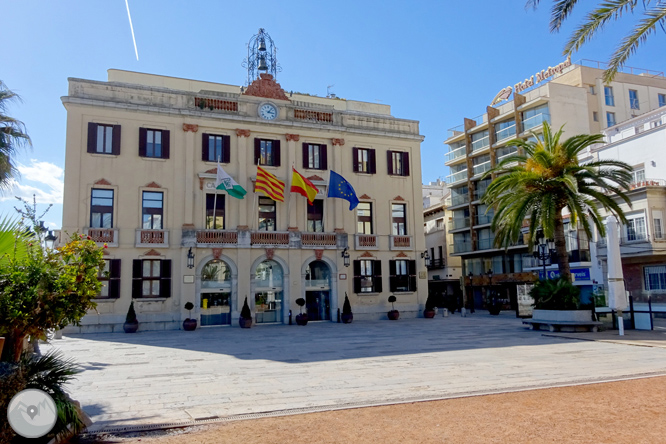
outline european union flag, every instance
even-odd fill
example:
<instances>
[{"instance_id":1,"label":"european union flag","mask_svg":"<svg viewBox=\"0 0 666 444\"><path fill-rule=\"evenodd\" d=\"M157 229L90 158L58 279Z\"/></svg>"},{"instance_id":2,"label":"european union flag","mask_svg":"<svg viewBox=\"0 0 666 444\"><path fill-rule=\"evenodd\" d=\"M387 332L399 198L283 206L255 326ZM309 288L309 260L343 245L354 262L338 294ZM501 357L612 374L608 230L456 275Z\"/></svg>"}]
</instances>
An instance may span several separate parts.
<instances>
[{"instance_id":1,"label":"european union flag","mask_svg":"<svg viewBox=\"0 0 666 444\"><path fill-rule=\"evenodd\" d=\"M328 190L328 197L339 198L344 199L350 202L349 210L353 210L359 203L358 198L352 186L340 175L331 170L330 174Z\"/></svg>"}]
</instances>

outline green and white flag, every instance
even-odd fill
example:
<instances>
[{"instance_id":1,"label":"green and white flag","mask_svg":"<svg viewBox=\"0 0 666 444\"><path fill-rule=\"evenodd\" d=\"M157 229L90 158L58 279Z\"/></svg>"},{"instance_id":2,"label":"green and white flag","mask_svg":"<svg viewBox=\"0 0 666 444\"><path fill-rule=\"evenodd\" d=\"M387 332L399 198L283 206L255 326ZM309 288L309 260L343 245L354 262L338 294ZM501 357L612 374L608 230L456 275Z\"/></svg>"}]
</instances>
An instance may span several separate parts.
<instances>
[{"instance_id":1,"label":"green and white flag","mask_svg":"<svg viewBox=\"0 0 666 444\"><path fill-rule=\"evenodd\" d=\"M215 184L216 189L225 191L231 196L238 199L243 199L247 191L241 187L231 176L226 173L218 163L217 168L217 172Z\"/></svg>"}]
</instances>

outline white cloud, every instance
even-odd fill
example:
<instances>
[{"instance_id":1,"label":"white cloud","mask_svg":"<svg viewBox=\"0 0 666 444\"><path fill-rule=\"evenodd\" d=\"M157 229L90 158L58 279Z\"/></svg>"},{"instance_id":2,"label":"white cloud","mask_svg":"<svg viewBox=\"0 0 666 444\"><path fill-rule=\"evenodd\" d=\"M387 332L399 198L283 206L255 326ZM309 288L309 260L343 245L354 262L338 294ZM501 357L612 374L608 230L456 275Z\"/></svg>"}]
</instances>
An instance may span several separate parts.
<instances>
[{"instance_id":1,"label":"white cloud","mask_svg":"<svg viewBox=\"0 0 666 444\"><path fill-rule=\"evenodd\" d=\"M15 196L21 197L31 202L34 194L38 204L62 204L63 199L64 181L64 170L60 167L54 164L47 162L41 162L31 158L31 165L19 165L18 169L21 175L20 181L12 180L9 188L10 190L0 197L0 201L15 200Z\"/></svg>"}]
</instances>

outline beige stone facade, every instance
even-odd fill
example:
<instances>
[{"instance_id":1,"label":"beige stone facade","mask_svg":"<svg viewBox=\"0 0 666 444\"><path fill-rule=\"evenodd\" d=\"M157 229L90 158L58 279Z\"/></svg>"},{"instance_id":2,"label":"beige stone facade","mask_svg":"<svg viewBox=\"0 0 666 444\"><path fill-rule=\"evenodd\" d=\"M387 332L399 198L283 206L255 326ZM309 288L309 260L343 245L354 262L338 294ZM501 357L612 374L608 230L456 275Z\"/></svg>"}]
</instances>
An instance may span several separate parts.
<instances>
[{"instance_id":1,"label":"beige stone facade","mask_svg":"<svg viewBox=\"0 0 666 444\"><path fill-rule=\"evenodd\" d=\"M86 315L81 331L118 331L133 297L141 329L177 329L189 314L183 307L189 300L195 307L191 314L201 325L238 324L239 313L246 295L255 322L289 323L289 314L299 314L295 299L304 298L312 319L336 321L347 292L356 319L386 318L388 296L395 293L402 316L418 316L427 296L426 268L420 256L425 248L421 199L420 145L419 122L392 117L389 106L334 98L323 98L286 92L267 74L246 89L236 86L109 69L108 82L69 78L69 94L61 99L67 110L67 129L63 233L83 232L106 246L111 273L96 313ZM286 183L285 202L268 201L253 191L258 164ZM330 169L340 174L353 186L362 205L350 212L348 201L326 197ZM317 208L309 213L305 197L289 192L293 167L319 187ZM215 189L217 156L223 169L248 193L241 201ZM345 267L342 253L347 247L351 266ZM187 268L188 252L194 255L193 268Z\"/></svg>"}]
</instances>

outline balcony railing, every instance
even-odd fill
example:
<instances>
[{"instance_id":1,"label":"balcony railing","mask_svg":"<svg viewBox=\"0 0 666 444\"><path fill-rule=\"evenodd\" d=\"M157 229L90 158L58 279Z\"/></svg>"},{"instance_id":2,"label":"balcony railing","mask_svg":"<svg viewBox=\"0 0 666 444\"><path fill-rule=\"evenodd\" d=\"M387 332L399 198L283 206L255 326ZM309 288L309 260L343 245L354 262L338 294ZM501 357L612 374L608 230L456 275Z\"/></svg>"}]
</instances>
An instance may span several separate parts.
<instances>
[{"instance_id":1,"label":"balcony railing","mask_svg":"<svg viewBox=\"0 0 666 444\"><path fill-rule=\"evenodd\" d=\"M402 235L392 235L388 238L390 239L389 244L389 250L412 250L412 236Z\"/></svg>"},{"instance_id":2,"label":"balcony railing","mask_svg":"<svg viewBox=\"0 0 666 444\"><path fill-rule=\"evenodd\" d=\"M289 245L289 232L278 232L260 231L256 231L251 233L250 237L251 241L251 245Z\"/></svg>"},{"instance_id":3,"label":"balcony railing","mask_svg":"<svg viewBox=\"0 0 666 444\"><path fill-rule=\"evenodd\" d=\"M459 135L464 133L464 123L460 125L455 127L448 130L447 129L448 134L448 138L451 138Z\"/></svg>"},{"instance_id":4,"label":"balcony railing","mask_svg":"<svg viewBox=\"0 0 666 444\"><path fill-rule=\"evenodd\" d=\"M455 230L459 229L468 228L470 227L470 220L469 216L464 218L454 218L448 222L448 229L451 230Z\"/></svg>"},{"instance_id":5,"label":"balcony railing","mask_svg":"<svg viewBox=\"0 0 666 444\"><path fill-rule=\"evenodd\" d=\"M541 113L523 120L523 131L526 131L540 125L544 122L550 123L550 113Z\"/></svg>"},{"instance_id":6,"label":"balcony railing","mask_svg":"<svg viewBox=\"0 0 666 444\"><path fill-rule=\"evenodd\" d=\"M333 113L328 112L324 112L302 109L294 109L294 119L300 120L321 123L333 123Z\"/></svg>"},{"instance_id":7,"label":"balcony railing","mask_svg":"<svg viewBox=\"0 0 666 444\"><path fill-rule=\"evenodd\" d=\"M472 145L472 153L480 151L485 149L489 147L490 145L489 139L489 135L482 138L476 140L472 142L471 147Z\"/></svg>"},{"instance_id":8,"label":"balcony railing","mask_svg":"<svg viewBox=\"0 0 666 444\"><path fill-rule=\"evenodd\" d=\"M455 206L463 204L469 203L469 195L466 193L458 195L453 195L451 198L451 206Z\"/></svg>"},{"instance_id":9,"label":"balcony railing","mask_svg":"<svg viewBox=\"0 0 666 444\"><path fill-rule=\"evenodd\" d=\"M303 246L336 246L336 235L328 233L301 233L301 242Z\"/></svg>"},{"instance_id":10,"label":"balcony railing","mask_svg":"<svg viewBox=\"0 0 666 444\"><path fill-rule=\"evenodd\" d=\"M438 269L445 268L446 264L446 260L443 258L438 258L434 259L431 259L430 264L427 269Z\"/></svg>"},{"instance_id":11,"label":"balcony railing","mask_svg":"<svg viewBox=\"0 0 666 444\"><path fill-rule=\"evenodd\" d=\"M230 112L238 112L238 103L233 101L225 100L213 99L207 98L195 97L195 107L201 109L218 110Z\"/></svg>"},{"instance_id":12,"label":"balcony railing","mask_svg":"<svg viewBox=\"0 0 666 444\"><path fill-rule=\"evenodd\" d=\"M495 212L491 211L487 214L477 214L475 220L475 225L483 225L492 223L492 220L494 216L494 213Z\"/></svg>"},{"instance_id":13,"label":"balcony railing","mask_svg":"<svg viewBox=\"0 0 666 444\"><path fill-rule=\"evenodd\" d=\"M453 183L467 179L467 169L460 171L450 175L445 178L446 183Z\"/></svg>"},{"instance_id":14,"label":"balcony railing","mask_svg":"<svg viewBox=\"0 0 666 444\"><path fill-rule=\"evenodd\" d=\"M136 229L135 247L169 248L169 230L140 229Z\"/></svg>"},{"instance_id":15,"label":"balcony railing","mask_svg":"<svg viewBox=\"0 0 666 444\"><path fill-rule=\"evenodd\" d=\"M238 238L238 231L206 230L197 230L196 235L196 239L198 246L203 246L199 244L220 245L224 245L237 244Z\"/></svg>"},{"instance_id":16,"label":"balcony railing","mask_svg":"<svg viewBox=\"0 0 666 444\"><path fill-rule=\"evenodd\" d=\"M483 189L478 189L473 192L474 200L480 200L486 192L487 188L481 188Z\"/></svg>"},{"instance_id":17,"label":"balcony railing","mask_svg":"<svg viewBox=\"0 0 666 444\"><path fill-rule=\"evenodd\" d=\"M450 252L454 254L460 253L471 252L472 250L472 245L471 241L459 241L449 245Z\"/></svg>"},{"instance_id":18,"label":"balcony railing","mask_svg":"<svg viewBox=\"0 0 666 444\"><path fill-rule=\"evenodd\" d=\"M478 249L480 250L484 250L491 249L495 248L494 242L494 238L488 238L484 239L479 239L478 242Z\"/></svg>"},{"instance_id":19,"label":"balcony railing","mask_svg":"<svg viewBox=\"0 0 666 444\"><path fill-rule=\"evenodd\" d=\"M85 228L84 233L88 236L95 242L102 245L105 244L110 247L118 247L118 229L110 228Z\"/></svg>"},{"instance_id":20,"label":"balcony railing","mask_svg":"<svg viewBox=\"0 0 666 444\"><path fill-rule=\"evenodd\" d=\"M378 249L378 242L377 235L371 234L355 234L355 247L358 251L358 249Z\"/></svg>"},{"instance_id":21,"label":"balcony railing","mask_svg":"<svg viewBox=\"0 0 666 444\"><path fill-rule=\"evenodd\" d=\"M505 148L498 149L496 153L498 163L502 161L505 158L509 156L515 155L517 152L517 147L503 147Z\"/></svg>"},{"instance_id":22,"label":"balcony railing","mask_svg":"<svg viewBox=\"0 0 666 444\"><path fill-rule=\"evenodd\" d=\"M458 158L463 157L466 155L466 145L461 147L447 153L445 161L447 162Z\"/></svg>"},{"instance_id":23,"label":"balcony railing","mask_svg":"<svg viewBox=\"0 0 666 444\"><path fill-rule=\"evenodd\" d=\"M473 167L473 171L474 175L477 175L482 174L486 172L491 169L491 163L492 162L488 161L487 162L477 165Z\"/></svg>"},{"instance_id":24,"label":"balcony railing","mask_svg":"<svg viewBox=\"0 0 666 444\"><path fill-rule=\"evenodd\" d=\"M514 124L508 127L502 129L498 131L496 131L496 138L497 142L501 142L507 139L511 138L515 136L516 127L515 122Z\"/></svg>"}]
</instances>

